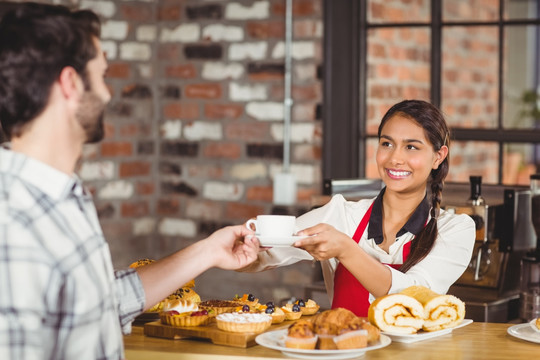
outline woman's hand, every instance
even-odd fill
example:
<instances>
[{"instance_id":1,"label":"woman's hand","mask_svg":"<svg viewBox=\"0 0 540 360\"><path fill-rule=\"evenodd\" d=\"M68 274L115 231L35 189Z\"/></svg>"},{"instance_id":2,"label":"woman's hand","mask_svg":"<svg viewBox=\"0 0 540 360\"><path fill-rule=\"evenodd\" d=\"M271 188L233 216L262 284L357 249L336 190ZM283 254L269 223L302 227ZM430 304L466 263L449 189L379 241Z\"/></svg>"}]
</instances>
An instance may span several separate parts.
<instances>
[{"instance_id":1,"label":"woman's hand","mask_svg":"<svg viewBox=\"0 0 540 360\"><path fill-rule=\"evenodd\" d=\"M345 234L337 230L332 226L324 223L320 223L312 227L303 230L297 233L298 236L306 236L306 237L295 242L294 246L304 249L308 252L317 260L326 260L334 257L338 259L347 252L349 248L355 244L354 240Z\"/></svg>"}]
</instances>

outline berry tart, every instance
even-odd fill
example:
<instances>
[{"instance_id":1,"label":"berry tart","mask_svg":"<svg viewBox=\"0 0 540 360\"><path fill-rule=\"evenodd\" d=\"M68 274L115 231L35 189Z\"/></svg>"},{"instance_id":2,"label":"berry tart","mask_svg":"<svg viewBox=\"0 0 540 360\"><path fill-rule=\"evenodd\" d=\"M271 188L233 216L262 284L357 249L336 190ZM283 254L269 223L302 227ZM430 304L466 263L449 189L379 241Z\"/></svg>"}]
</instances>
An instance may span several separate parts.
<instances>
[{"instance_id":1,"label":"berry tart","mask_svg":"<svg viewBox=\"0 0 540 360\"><path fill-rule=\"evenodd\" d=\"M319 310L320 306L314 301L310 299L309 298L307 302L304 302L304 300L300 299L294 303L299 305L302 313L302 315L311 315L315 314Z\"/></svg>"},{"instance_id":2,"label":"berry tart","mask_svg":"<svg viewBox=\"0 0 540 360\"><path fill-rule=\"evenodd\" d=\"M216 314L226 313L230 313L238 311L238 309L242 309L244 305L236 301L220 300L207 300L199 303L199 307L202 309L211 310Z\"/></svg>"},{"instance_id":3,"label":"berry tart","mask_svg":"<svg viewBox=\"0 0 540 360\"><path fill-rule=\"evenodd\" d=\"M176 299L178 300L164 300L163 310L160 314L161 323L181 327L187 326L185 327L204 325L210 322L211 318L207 310L199 310L197 304L188 300Z\"/></svg>"},{"instance_id":4,"label":"berry tart","mask_svg":"<svg viewBox=\"0 0 540 360\"><path fill-rule=\"evenodd\" d=\"M280 307L285 314L285 319L288 320L297 320L302 316L302 312L300 306L297 304L291 304L289 303L284 306Z\"/></svg>"},{"instance_id":5,"label":"berry tart","mask_svg":"<svg viewBox=\"0 0 540 360\"><path fill-rule=\"evenodd\" d=\"M260 305L258 308L259 311L272 316L272 324L277 324L283 322L285 319L285 314L283 310L279 307L276 307L272 301L268 302L264 305Z\"/></svg>"}]
</instances>

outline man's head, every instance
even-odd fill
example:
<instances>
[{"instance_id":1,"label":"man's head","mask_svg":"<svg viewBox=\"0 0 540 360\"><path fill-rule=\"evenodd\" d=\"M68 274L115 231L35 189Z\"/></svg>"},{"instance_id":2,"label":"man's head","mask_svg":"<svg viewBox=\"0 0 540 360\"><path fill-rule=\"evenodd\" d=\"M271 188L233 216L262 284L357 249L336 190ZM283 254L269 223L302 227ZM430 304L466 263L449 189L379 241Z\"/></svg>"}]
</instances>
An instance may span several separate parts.
<instances>
[{"instance_id":1,"label":"man's head","mask_svg":"<svg viewBox=\"0 0 540 360\"><path fill-rule=\"evenodd\" d=\"M102 77L107 65L99 47L100 23L98 18L92 11L70 11L67 7L30 3L26 3L5 14L0 23L0 120L4 131L9 138L20 136L31 121L42 113L48 102L53 84L58 80L60 75L65 68L72 68L80 77L84 85L84 91L77 117L86 131L96 133L95 130L88 131L90 113L103 112L104 104L109 100L103 93L104 83ZM103 124L99 121L97 125L101 130L101 134L88 134L88 141L101 140ZM94 92L98 86L98 95Z\"/></svg>"}]
</instances>

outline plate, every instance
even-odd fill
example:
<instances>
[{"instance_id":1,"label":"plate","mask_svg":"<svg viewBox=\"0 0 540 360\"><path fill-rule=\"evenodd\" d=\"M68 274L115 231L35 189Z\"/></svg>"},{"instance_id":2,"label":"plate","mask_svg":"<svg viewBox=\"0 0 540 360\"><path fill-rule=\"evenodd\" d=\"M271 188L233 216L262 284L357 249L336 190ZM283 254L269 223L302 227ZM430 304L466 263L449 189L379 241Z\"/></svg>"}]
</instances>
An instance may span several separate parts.
<instances>
[{"instance_id":1,"label":"plate","mask_svg":"<svg viewBox=\"0 0 540 360\"><path fill-rule=\"evenodd\" d=\"M382 334L377 344L358 349L336 350L317 350L295 349L285 347L284 343L284 339L287 333L288 329L279 330L267 332L257 336L254 340L260 345L272 349L280 351L287 356L302 359L349 359L361 356L367 351L378 349L387 346L391 343L391 338Z\"/></svg>"},{"instance_id":2,"label":"plate","mask_svg":"<svg viewBox=\"0 0 540 360\"><path fill-rule=\"evenodd\" d=\"M474 321L470 319L464 319L460 324L455 327L431 332L421 331L415 334L400 334L396 333L382 332L384 334L388 336L395 342L408 343L412 343L425 340L434 338L445 335L450 333L454 330L471 324Z\"/></svg>"},{"instance_id":3,"label":"plate","mask_svg":"<svg viewBox=\"0 0 540 360\"><path fill-rule=\"evenodd\" d=\"M292 246L297 240L302 239L307 237L305 236L300 236L278 237L272 237L255 235L259 240L261 246L268 247L283 247Z\"/></svg>"},{"instance_id":4,"label":"plate","mask_svg":"<svg viewBox=\"0 0 540 360\"><path fill-rule=\"evenodd\" d=\"M522 324L513 325L506 330L508 334L522 340L538 343L540 343L540 332L539 332L532 328L532 323L524 323Z\"/></svg>"}]
</instances>

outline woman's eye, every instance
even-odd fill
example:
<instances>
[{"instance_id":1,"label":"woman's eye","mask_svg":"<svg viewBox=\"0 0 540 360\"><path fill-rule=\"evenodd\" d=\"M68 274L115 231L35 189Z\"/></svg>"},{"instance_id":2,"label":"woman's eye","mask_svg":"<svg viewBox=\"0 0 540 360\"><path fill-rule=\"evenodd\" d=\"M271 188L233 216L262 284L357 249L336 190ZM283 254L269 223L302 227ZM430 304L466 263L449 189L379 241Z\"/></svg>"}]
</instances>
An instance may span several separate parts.
<instances>
[{"instance_id":1,"label":"woman's eye","mask_svg":"<svg viewBox=\"0 0 540 360\"><path fill-rule=\"evenodd\" d=\"M407 149L411 150L415 150L418 149L416 146L412 145L407 145Z\"/></svg>"},{"instance_id":2,"label":"woman's eye","mask_svg":"<svg viewBox=\"0 0 540 360\"><path fill-rule=\"evenodd\" d=\"M382 141L381 143L380 141L380 146L384 147L388 147L392 146L390 142L386 141Z\"/></svg>"}]
</instances>

